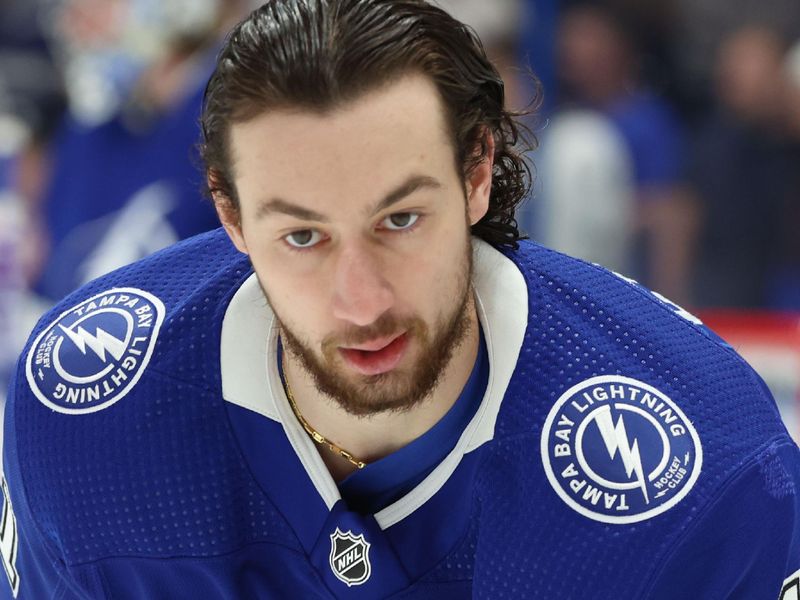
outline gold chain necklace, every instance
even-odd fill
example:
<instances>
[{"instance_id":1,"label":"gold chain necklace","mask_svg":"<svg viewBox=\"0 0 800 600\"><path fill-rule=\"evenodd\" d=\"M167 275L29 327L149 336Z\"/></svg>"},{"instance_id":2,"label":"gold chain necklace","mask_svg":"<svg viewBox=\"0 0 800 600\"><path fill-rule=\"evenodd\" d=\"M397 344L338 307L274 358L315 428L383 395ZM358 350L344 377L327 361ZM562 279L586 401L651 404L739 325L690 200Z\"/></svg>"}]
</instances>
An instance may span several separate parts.
<instances>
[{"instance_id":1,"label":"gold chain necklace","mask_svg":"<svg viewBox=\"0 0 800 600\"><path fill-rule=\"evenodd\" d=\"M357 459L349 452L332 442L326 438L310 425L300 412L292 393L287 374L285 354L284 352L283 366L285 389L289 403L295 416L305 430L317 444L327 446L333 453L338 455L345 459L358 469L363 469L366 465L366 463Z\"/></svg>"}]
</instances>

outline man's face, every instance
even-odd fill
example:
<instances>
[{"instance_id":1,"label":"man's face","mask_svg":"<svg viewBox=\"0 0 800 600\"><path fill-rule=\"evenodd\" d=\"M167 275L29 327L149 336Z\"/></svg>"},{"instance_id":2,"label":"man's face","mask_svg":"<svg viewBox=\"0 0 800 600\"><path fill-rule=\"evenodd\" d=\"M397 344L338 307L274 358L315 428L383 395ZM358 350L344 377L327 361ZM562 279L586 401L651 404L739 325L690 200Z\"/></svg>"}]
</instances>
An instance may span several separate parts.
<instances>
[{"instance_id":1,"label":"man's face","mask_svg":"<svg viewBox=\"0 0 800 600\"><path fill-rule=\"evenodd\" d=\"M486 213L492 165L482 168L485 180L474 177L465 182L455 163L453 149L437 90L426 77L411 74L324 115L305 111L272 111L232 128L231 141L234 177L240 201L239 223L222 211L223 221L237 248L248 253L262 286L280 322L283 343L313 377L317 387L353 414L366 415L381 411L407 409L427 396L467 332L472 314L470 226Z\"/></svg>"}]
</instances>

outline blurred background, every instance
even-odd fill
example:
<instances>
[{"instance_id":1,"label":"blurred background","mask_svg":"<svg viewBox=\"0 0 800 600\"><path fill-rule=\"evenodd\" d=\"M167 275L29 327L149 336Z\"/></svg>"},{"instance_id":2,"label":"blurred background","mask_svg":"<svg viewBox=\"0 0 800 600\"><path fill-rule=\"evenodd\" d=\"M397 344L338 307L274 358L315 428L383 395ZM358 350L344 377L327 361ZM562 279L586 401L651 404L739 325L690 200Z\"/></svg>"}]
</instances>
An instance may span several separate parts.
<instances>
[{"instance_id":1,"label":"blurred background","mask_svg":"<svg viewBox=\"0 0 800 600\"><path fill-rule=\"evenodd\" d=\"M727 0L439 0L439 4L476 29L507 82L507 105L523 111L535 95L542 108L527 120L540 145L530 156L537 176L533 197L518 211L519 224L537 241L609 267L638 281L699 315L753 363L774 391L790 428L800 440L800 4L795 0L739 0L734 11ZM196 150L201 94L225 31L258 4L257 0L0 0L0 390L36 318L56 300L90 279L183 238L217 226L213 211L201 195L202 181Z\"/></svg>"}]
</instances>

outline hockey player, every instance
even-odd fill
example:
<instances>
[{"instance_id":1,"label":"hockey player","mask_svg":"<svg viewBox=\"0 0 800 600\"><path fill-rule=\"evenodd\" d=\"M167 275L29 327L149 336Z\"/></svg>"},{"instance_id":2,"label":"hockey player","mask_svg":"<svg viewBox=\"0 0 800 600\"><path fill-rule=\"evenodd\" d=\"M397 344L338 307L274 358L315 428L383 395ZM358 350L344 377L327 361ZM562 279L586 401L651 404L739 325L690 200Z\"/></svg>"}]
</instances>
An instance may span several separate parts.
<instances>
[{"instance_id":1,"label":"hockey player","mask_svg":"<svg viewBox=\"0 0 800 600\"><path fill-rule=\"evenodd\" d=\"M514 119L503 108L503 86L471 31L423 0L272 0L239 25L229 37L207 90L203 120L208 185L225 228L181 243L86 285L41 320L21 360L6 411L1 555L9 581L2 594L19 598L704 598L796 598L800 565L800 458L763 383L736 354L687 312L618 275L518 239L512 212L527 188Z\"/></svg>"}]
</instances>

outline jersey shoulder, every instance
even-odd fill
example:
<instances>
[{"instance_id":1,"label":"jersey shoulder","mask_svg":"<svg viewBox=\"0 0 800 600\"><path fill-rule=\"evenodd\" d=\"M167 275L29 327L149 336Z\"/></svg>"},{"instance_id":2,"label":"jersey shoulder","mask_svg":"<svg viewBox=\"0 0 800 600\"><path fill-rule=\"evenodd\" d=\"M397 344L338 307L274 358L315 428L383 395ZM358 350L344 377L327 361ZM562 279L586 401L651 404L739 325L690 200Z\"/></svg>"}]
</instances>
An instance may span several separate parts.
<instances>
[{"instance_id":1,"label":"jersey shoulder","mask_svg":"<svg viewBox=\"0 0 800 600\"><path fill-rule=\"evenodd\" d=\"M679 399L681 405L714 423L719 423L718 414L725 414L729 422L750 422L754 426L748 433L764 442L776 436L787 434L772 396L763 381L730 345L703 324L701 320L667 298L620 274L526 241L509 256L519 267L529 286L529 320L519 367L530 368L562 391L588 379L604 376L624 376L639 380ZM528 361L533 355L539 359L534 365Z\"/></svg>"},{"instance_id":2,"label":"jersey shoulder","mask_svg":"<svg viewBox=\"0 0 800 600\"><path fill-rule=\"evenodd\" d=\"M758 548L745 555L746 539L729 539L725 532L746 530L744 518L770 506L760 524L776 535L764 541L776 547L770 555L785 561L791 554L785 532L795 526L785 518L797 503L799 455L762 380L733 350L686 311L628 279L599 267L527 242L505 255L517 265L527 284L528 323L521 348L495 424L494 437L483 449L486 457L476 487L483 503L481 532L501 568L527 559L526 568L567 598L579 594L579 582L573 577L576 563L591 577L599 597L652 597L641 592L659 571L674 576L669 557L676 548L687 548L685 557L708 532L708 546L723 546L744 557L763 552ZM758 585L777 587L778 568ZM542 559L541 549L553 547L548 556L570 556L569 560ZM488 586L498 578L496 574L476 580L476 586ZM709 574L697 571L680 575L693 582ZM738 493L745 487L751 493L746 497Z\"/></svg>"},{"instance_id":3,"label":"jersey shoulder","mask_svg":"<svg viewBox=\"0 0 800 600\"><path fill-rule=\"evenodd\" d=\"M709 495L777 441L792 443L769 390L752 368L726 343L689 312L656 293L621 275L527 242L508 256L518 265L529 285L529 321L517 367L497 424L499 436L541 430L543 456L556 451L559 419L575 422L575 433L585 420L583 431L605 431L595 442L607 444L596 451L604 457L625 436L620 428L627 426L627 439L631 445L640 431L641 451L652 447L656 467L667 444L676 456L679 449L703 475L697 483L706 485ZM582 436L579 443L590 444L590 437Z\"/></svg>"},{"instance_id":4,"label":"jersey shoulder","mask_svg":"<svg viewBox=\"0 0 800 600\"><path fill-rule=\"evenodd\" d=\"M130 372L147 368L192 381L194 385L213 386L216 380L211 364L216 359L218 331L227 301L251 271L247 258L235 249L221 228L186 240L92 281L66 297L40 319L22 356L27 378L35 391L40 390L42 396L52 393L47 386L49 373L54 378L52 383L79 383L67 403L96 406L96 400L89 397L91 389L85 387L95 370L102 370L114 362ZM204 360L197 361L198 352L202 353ZM190 358L186 350L196 350Z\"/></svg>"},{"instance_id":5,"label":"jersey shoulder","mask_svg":"<svg viewBox=\"0 0 800 600\"><path fill-rule=\"evenodd\" d=\"M247 259L233 248L222 229L190 239L107 275L74 292L40 320L21 358L7 407L4 455L12 500L30 514L29 523L35 523L68 564L116 556L197 556L234 551L247 541L283 539L287 527L252 478L229 429L221 391L219 357L222 320L229 300L251 272ZM240 528L240 519L255 523L255 527Z\"/></svg>"}]
</instances>

